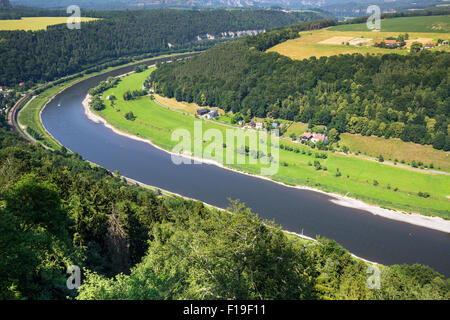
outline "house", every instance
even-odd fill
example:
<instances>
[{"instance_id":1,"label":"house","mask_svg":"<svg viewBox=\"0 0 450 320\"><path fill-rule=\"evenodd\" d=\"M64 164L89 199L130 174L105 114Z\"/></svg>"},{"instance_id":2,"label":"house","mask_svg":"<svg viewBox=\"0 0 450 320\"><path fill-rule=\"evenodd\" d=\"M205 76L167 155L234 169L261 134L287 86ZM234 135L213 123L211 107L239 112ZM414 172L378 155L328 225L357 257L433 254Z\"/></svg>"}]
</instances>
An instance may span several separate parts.
<instances>
[{"instance_id":1,"label":"house","mask_svg":"<svg viewBox=\"0 0 450 320\"><path fill-rule=\"evenodd\" d=\"M249 128L254 128L255 126L255 122L251 121L253 122L248 123L247 126Z\"/></svg>"},{"instance_id":2,"label":"house","mask_svg":"<svg viewBox=\"0 0 450 320\"><path fill-rule=\"evenodd\" d=\"M26 84L24 82L20 82L19 85L20 86L24 86Z\"/></svg>"},{"instance_id":3,"label":"house","mask_svg":"<svg viewBox=\"0 0 450 320\"><path fill-rule=\"evenodd\" d=\"M432 43L427 43L424 45L424 49L432 49L436 46Z\"/></svg>"},{"instance_id":4,"label":"house","mask_svg":"<svg viewBox=\"0 0 450 320\"><path fill-rule=\"evenodd\" d=\"M217 110L214 110L214 109L210 111L206 116L207 119L212 119L218 116L218 114Z\"/></svg>"},{"instance_id":5,"label":"house","mask_svg":"<svg viewBox=\"0 0 450 320\"><path fill-rule=\"evenodd\" d=\"M317 143L319 141L323 141L324 143L328 143L328 141L325 135L323 134L313 134L311 140L313 143Z\"/></svg>"},{"instance_id":6,"label":"house","mask_svg":"<svg viewBox=\"0 0 450 320\"><path fill-rule=\"evenodd\" d=\"M306 132L304 133L300 136L301 140L305 141L309 141L313 136L314 135L310 132Z\"/></svg>"},{"instance_id":7,"label":"house","mask_svg":"<svg viewBox=\"0 0 450 320\"><path fill-rule=\"evenodd\" d=\"M197 110L197 115L202 116L208 113L209 111L209 109L203 108L205 109L201 109Z\"/></svg>"},{"instance_id":8,"label":"house","mask_svg":"<svg viewBox=\"0 0 450 320\"><path fill-rule=\"evenodd\" d=\"M3 90L3 88L4 87L0 86L0 92L4 91Z\"/></svg>"},{"instance_id":9,"label":"house","mask_svg":"<svg viewBox=\"0 0 450 320\"><path fill-rule=\"evenodd\" d=\"M395 40L386 40L384 41L386 45L386 46L393 47L397 46L397 41Z\"/></svg>"},{"instance_id":10,"label":"house","mask_svg":"<svg viewBox=\"0 0 450 320\"><path fill-rule=\"evenodd\" d=\"M274 128L278 128L279 124L275 122L273 123L272 124L273 129Z\"/></svg>"},{"instance_id":11,"label":"house","mask_svg":"<svg viewBox=\"0 0 450 320\"><path fill-rule=\"evenodd\" d=\"M259 122L257 122L256 125L256 129L264 129L264 127L263 123Z\"/></svg>"}]
</instances>

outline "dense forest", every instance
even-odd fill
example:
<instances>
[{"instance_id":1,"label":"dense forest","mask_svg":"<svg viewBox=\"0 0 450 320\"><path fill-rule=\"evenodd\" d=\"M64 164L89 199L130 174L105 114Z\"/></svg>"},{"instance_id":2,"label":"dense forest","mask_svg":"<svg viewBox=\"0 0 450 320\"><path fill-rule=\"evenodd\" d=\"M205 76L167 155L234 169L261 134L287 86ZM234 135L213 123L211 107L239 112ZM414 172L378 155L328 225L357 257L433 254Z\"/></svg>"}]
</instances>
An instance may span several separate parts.
<instances>
[{"instance_id":1,"label":"dense forest","mask_svg":"<svg viewBox=\"0 0 450 320\"><path fill-rule=\"evenodd\" d=\"M150 80L158 93L181 100L223 108L226 111L240 112L246 115L287 119L334 128L340 133L345 132L400 138L405 141L432 145L437 149L450 150L449 122L450 106L450 53L438 52L425 52L402 55L393 54L364 56L357 54L305 59L301 61L296 61L272 52L266 54L265 49L298 35L297 31L327 26L332 22L326 20L317 22L306 22L217 46L191 59L170 64L163 64L151 76Z\"/></svg>"},{"instance_id":2,"label":"dense forest","mask_svg":"<svg viewBox=\"0 0 450 320\"><path fill-rule=\"evenodd\" d=\"M155 55L198 50L205 50L217 41L197 41L195 37L208 33L214 35L222 32L261 29L271 29L301 21L317 19L321 16L315 12L286 13L279 11L255 10L178 10L163 9L157 10L126 11L117 13L111 12L98 13L99 21L82 23L81 29L68 29L66 25L51 26L41 31L0 31L1 44L0 49L0 86L14 86L21 82L42 82L75 73L92 66L122 57L145 54Z\"/></svg>"},{"instance_id":3,"label":"dense forest","mask_svg":"<svg viewBox=\"0 0 450 320\"><path fill-rule=\"evenodd\" d=\"M334 241L321 238L317 243L307 243L287 236L273 223L261 220L241 203L230 202L229 213L205 207L202 203L169 196L125 183L119 176L83 161L79 155L69 153L64 149L54 152L26 143L14 132L8 130L2 117L0 124L0 242L0 299L64 299L68 297L82 299L358 299L450 299L450 281L428 267L421 265L398 265L381 268L381 289L369 290L367 286L367 264L354 258ZM66 269L70 264L82 267L82 285L77 291L66 288Z\"/></svg>"}]
</instances>

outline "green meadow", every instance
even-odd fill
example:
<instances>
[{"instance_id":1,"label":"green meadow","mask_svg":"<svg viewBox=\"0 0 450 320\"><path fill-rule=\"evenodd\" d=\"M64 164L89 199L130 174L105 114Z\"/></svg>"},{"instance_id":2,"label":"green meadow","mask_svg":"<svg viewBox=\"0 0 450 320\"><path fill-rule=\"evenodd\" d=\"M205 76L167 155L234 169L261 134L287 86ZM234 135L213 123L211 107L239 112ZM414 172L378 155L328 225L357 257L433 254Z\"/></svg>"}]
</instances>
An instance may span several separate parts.
<instances>
[{"instance_id":1,"label":"green meadow","mask_svg":"<svg viewBox=\"0 0 450 320\"><path fill-rule=\"evenodd\" d=\"M80 79L72 80L58 84L44 91L33 99L30 103L26 105L19 111L18 118L18 123L22 126L27 130L30 128L39 134L41 138L38 141L50 148L55 149L59 149L60 145L50 136L44 128L40 120L39 114L42 108L51 97L52 97L65 87Z\"/></svg>"},{"instance_id":2,"label":"green meadow","mask_svg":"<svg viewBox=\"0 0 450 320\"><path fill-rule=\"evenodd\" d=\"M302 185L345 195L387 208L411 212L417 212L427 215L440 216L450 220L450 183L450 176L419 172L363 159L353 156L315 150L285 138L281 138L279 143L284 146L289 146L290 151L280 147L279 170L271 179L291 185ZM106 108L97 113L119 130L151 140L155 144L167 150L171 150L180 142L171 139L173 132L177 129L185 129L190 135L193 146L194 121L201 121L190 115L188 115L162 107L155 102L148 96L129 101L123 101L123 93L128 90L140 89L144 81L153 70L148 70L142 73L133 74L124 78L116 87L103 92L103 100ZM259 164L249 164L251 156L245 155L246 163L238 165L227 165L231 168L255 174L260 174L261 168L269 165ZM225 136L226 130L231 128L220 123L202 120L203 132L208 129L216 129ZM117 99L112 107L106 96L114 95ZM136 118L132 121L125 118L127 112L132 112ZM201 144L203 148L211 146L210 142L203 138ZM326 159L316 157L316 153L328 155ZM419 196L419 192L430 194L427 198ZM313 165L315 161L320 162L320 170ZM195 152L192 146L190 152ZM222 145L222 152L226 152Z\"/></svg>"},{"instance_id":3,"label":"green meadow","mask_svg":"<svg viewBox=\"0 0 450 320\"><path fill-rule=\"evenodd\" d=\"M444 33L450 32L450 15L442 15L440 16L427 16L407 17L403 17L388 19L381 19L381 32L421 32ZM361 24L347 24L328 28L329 30L336 31L367 31L367 26L365 22Z\"/></svg>"}]
</instances>

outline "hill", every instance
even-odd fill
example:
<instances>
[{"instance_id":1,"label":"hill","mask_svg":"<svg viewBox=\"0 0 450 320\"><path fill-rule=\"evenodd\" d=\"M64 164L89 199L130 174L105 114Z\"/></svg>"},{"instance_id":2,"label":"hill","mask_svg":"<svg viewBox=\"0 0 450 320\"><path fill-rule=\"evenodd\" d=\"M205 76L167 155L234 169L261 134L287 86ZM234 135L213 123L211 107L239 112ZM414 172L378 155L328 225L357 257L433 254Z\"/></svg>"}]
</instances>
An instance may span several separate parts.
<instances>
[{"instance_id":1,"label":"hill","mask_svg":"<svg viewBox=\"0 0 450 320\"><path fill-rule=\"evenodd\" d=\"M388 19L381 19L381 32L417 32L448 33L450 32L450 15L440 15L438 16L429 16L407 17L403 17ZM365 22L360 24L348 24L332 27L329 29L333 31L369 31Z\"/></svg>"},{"instance_id":2,"label":"hill","mask_svg":"<svg viewBox=\"0 0 450 320\"><path fill-rule=\"evenodd\" d=\"M300 13L286 13L278 11L254 10L204 10L200 11L159 9L135 11L96 13L101 20L82 24L81 30L70 30L64 25L51 26L45 31L34 32L12 31L1 31L2 47L0 51L0 86L14 86L21 82L33 83L47 81L81 71L92 66L126 56L153 55L200 50L208 48L219 41L224 41L232 38L216 39L224 33L242 31L260 32L261 30L274 28L300 21L306 21L319 18L319 14L310 12ZM212 35L216 40L208 40L208 35Z\"/></svg>"},{"instance_id":3,"label":"hill","mask_svg":"<svg viewBox=\"0 0 450 320\"><path fill-rule=\"evenodd\" d=\"M158 93L181 100L201 104L203 99L208 105L251 116L279 118L335 128L340 133L346 132L400 138L404 141L432 145L438 149L450 150L450 138L448 134L448 91L450 52L422 52L418 54L365 56L356 54L325 57L296 61L272 52L264 53L266 49L284 41L298 36L298 32L328 26L326 21L318 24L310 23L289 27L215 47L190 60L162 66L152 74L151 78Z\"/></svg>"}]
</instances>

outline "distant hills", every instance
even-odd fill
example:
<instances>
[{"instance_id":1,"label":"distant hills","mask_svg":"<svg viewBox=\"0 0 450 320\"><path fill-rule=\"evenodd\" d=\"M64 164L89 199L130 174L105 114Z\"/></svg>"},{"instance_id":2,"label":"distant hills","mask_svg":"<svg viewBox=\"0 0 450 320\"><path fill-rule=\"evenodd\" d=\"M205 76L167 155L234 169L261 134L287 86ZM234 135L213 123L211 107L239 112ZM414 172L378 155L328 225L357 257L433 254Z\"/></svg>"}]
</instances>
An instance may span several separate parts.
<instances>
[{"instance_id":1,"label":"distant hills","mask_svg":"<svg viewBox=\"0 0 450 320\"><path fill-rule=\"evenodd\" d=\"M317 9L329 12L340 19L363 16L367 15L367 7L370 5L378 5L383 13L391 12L408 11L449 5L446 0L423 0L419 1L415 0L76 0L77 5L84 9L107 10L134 9L167 8L221 8L225 7L232 8L251 8L258 7L278 9L299 10ZM15 5L19 5L53 9L63 9L73 4L73 0L10 0ZM0 3L8 3L8 0L0 0Z\"/></svg>"},{"instance_id":2,"label":"distant hills","mask_svg":"<svg viewBox=\"0 0 450 320\"><path fill-rule=\"evenodd\" d=\"M9 1L10 0L0 0L0 8L8 8L12 7Z\"/></svg>"}]
</instances>

